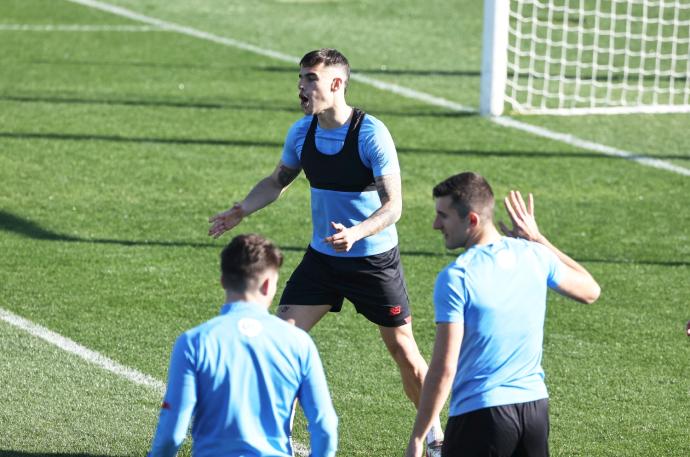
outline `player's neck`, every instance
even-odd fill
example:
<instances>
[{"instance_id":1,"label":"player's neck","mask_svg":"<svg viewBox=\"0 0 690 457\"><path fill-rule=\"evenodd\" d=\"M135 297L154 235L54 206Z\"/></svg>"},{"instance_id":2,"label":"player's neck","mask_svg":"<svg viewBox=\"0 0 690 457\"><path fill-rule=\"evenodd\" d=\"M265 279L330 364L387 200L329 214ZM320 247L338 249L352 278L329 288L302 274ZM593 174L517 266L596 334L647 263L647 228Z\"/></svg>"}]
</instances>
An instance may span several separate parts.
<instances>
[{"instance_id":1,"label":"player's neck","mask_svg":"<svg viewBox=\"0 0 690 457\"><path fill-rule=\"evenodd\" d=\"M238 302L239 301L251 303L266 308L270 307L270 301L267 301L265 296L259 293L237 293L232 291L226 290L226 303Z\"/></svg>"},{"instance_id":2,"label":"player's neck","mask_svg":"<svg viewBox=\"0 0 690 457\"><path fill-rule=\"evenodd\" d=\"M317 115L319 126L324 129L332 129L341 127L347 123L348 123L352 115L353 109L344 102L340 103L336 103L333 107L323 111Z\"/></svg>"},{"instance_id":3,"label":"player's neck","mask_svg":"<svg viewBox=\"0 0 690 457\"><path fill-rule=\"evenodd\" d=\"M471 234L465 247L467 250L473 246L478 246L492 244L501 239L501 234L497 230L492 222L482 227L477 229Z\"/></svg>"}]
</instances>

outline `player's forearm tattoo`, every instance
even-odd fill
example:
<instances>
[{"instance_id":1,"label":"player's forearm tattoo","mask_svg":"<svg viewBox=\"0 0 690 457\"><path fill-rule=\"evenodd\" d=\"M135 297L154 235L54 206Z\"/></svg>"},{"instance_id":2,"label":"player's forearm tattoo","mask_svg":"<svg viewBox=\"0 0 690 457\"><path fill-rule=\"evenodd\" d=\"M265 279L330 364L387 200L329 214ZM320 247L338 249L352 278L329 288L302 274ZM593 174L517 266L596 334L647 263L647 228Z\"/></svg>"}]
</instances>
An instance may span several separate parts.
<instances>
[{"instance_id":1,"label":"player's forearm tattoo","mask_svg":"<svg viewBox=\"0 0 690 457\"><path fill-rule=\"evenodd\" d=\"M394 223L399 219L402 209L401 183L399 175L388 175L375 178L375 182L378 194L382 205L380 209L375 212L372 216L375 221L374 233Z\"/></svg>"},{"instance_id":2,"label":"player's forearm tattoo","mask_svg":"<svg viewBox=\"0 0 690 457\"><path fill-rule=\"evenodd\" d=\"M283 165L280 165L277 178L279 183L282 187L286 187L296 178L300 171L299 169L295 169L287 167Z\"/></svg>"}]
</instances>

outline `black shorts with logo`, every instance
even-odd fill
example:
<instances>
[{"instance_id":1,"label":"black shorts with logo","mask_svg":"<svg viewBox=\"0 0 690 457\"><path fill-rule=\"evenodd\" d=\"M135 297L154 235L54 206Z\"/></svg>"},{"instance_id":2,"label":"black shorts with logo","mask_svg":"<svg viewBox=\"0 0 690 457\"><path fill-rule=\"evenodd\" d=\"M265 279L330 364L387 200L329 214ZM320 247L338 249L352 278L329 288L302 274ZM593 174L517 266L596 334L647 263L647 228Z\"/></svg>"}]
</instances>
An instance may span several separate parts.
<instances>
[{"instance_id":1,"label":"black shorts with logo","mask_svg":"<svg viewBox=\"0 0 690 457\"><path fill-rule=\"evenodd\" d=\"M373 323L386 327L398 327L410 322L409 302L398 246L384 253L363 257L336 257L323 254L310 247L288 281L280 300L280 305L331 305L331 312L340 312L345 297L353 303L357 312L362 314Z\"/></svg>"},{"instance_id":2,"label":"black shorts with logo","mask_svg":"<svg viewBox=\"0 0 690 457\"><path fill-rule=\"evenodd\" d=\"M446 428L442 453L442 457L489 457L549 457L548 443L549 427L548 399L544 398L536 401L484 408L456 416L449 417Z\"/></svg>"}]
</instances>

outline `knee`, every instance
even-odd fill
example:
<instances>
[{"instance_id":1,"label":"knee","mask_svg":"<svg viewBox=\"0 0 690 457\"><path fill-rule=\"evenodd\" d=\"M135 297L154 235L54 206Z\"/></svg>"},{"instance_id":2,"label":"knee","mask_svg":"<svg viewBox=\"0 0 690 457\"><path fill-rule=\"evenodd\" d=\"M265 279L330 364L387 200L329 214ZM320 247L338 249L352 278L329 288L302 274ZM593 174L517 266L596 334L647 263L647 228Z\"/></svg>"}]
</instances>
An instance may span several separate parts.
<instances>
[{"instance_id":1,"label":"knee","mask_svg":"<svg viewBox=\"0 0 690 457\"><path fill-rule=\"evenodd\" d=\"M414 339L406 338L397 339L387 344L388 349L396 363L402 368L414 369L423 362L421 355Z\"/></svg>"}]
</instances>

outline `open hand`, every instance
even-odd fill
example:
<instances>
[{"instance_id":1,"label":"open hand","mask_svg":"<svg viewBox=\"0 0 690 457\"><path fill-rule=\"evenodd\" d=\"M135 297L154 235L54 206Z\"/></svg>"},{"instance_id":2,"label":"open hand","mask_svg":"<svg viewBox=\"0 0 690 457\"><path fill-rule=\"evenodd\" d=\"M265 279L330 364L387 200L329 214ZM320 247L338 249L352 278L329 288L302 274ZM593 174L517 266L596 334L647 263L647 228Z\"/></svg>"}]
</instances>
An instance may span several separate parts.
<instances>
[{"instance_id":1,"label":"open hand","mask_svg":"<svg viewBox=\"0 0 690 457\"><path fill-rule=\"evenodd\" d=\"M212 225L207 233L214 238L218 238L225 232L230 230L240 223L244 216L244 211L240 203L236 203L228 210L217 214L209 218L209 221Z\"/></svg>"},{"instance_id":2,"label":"open hand","mask_svg":"<svg viewBox=\"0 0 690 457\"><path fill-rule=\"evenodd\" d=\"M530 192L528 199L528 206L526 206L522 196L519 191L515 191L511 190L508 195L504 200L504 204L512 222L512 229L508 229L502 221L498 223L504 235L516 238L523 238L532 241L538 241L541 237L534 214L534 201L533 196Z\"/></svg>"}]
</instances>

